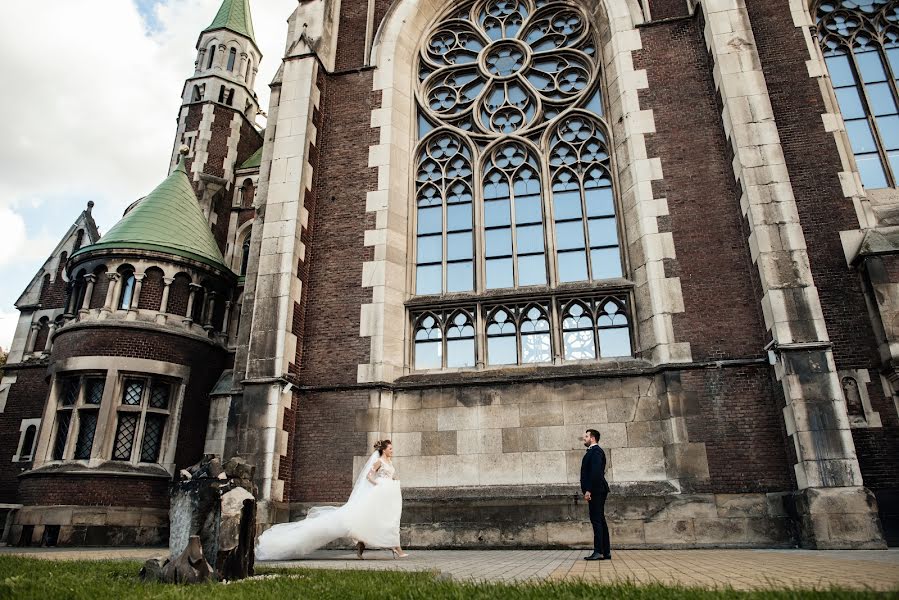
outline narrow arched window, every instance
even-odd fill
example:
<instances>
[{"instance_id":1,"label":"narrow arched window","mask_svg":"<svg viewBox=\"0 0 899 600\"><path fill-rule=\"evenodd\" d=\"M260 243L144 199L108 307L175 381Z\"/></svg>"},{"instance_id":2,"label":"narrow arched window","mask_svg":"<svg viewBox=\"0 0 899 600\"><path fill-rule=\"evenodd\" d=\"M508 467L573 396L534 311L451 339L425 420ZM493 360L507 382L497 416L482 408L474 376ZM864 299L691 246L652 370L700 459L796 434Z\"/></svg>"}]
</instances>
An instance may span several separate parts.
<instances>
[{"instance_id":1,"label":"narrow arched window","mask_svg":"<svg viewBox=\"0 0 899 600\"><path fill-rule=\"evenodd\" d=\"M235 65L237 53L236 49L231 48L229 54L227 64L227 69L229 72L233 72Z\"/></svg>"},{"instance_id":2,"label":"narrow arched window","mask_svg":"<svg viewBox=\"0 0 899 600\"><path fill-rule=\"evenodd\" d=\"M246 276L249 261L250 251L250 237L251 236L247 235L243 242L242 247L241 256L240 271L239 273L241 277Z\"/></svg>"},{"instance_id":3,"label":"narrow arched window","mask_svg":"<svg viewBox=\"0 0 899 600\"><path fill-rule=\"evenodd\" d=\"M251 56L247 61L246 66L246 71L244 75L245 82L249 83L251 75L253 63Z\"/></svg>"},{"instance_id":4,"label":"narrow arched window","mask_svg":"<svg viewBox=\"0 0 899 600\"><path fill-rule=\"evenodd\" d=\"M862 184L871 189L899 186L899 88L896 81L899 76L899 15L896 11L895 3L884 0L823 0L816 4L817 31L830 77L838 102Z\"/></svg>"},{"instance_id":5,"label":"narrow arched window","mask_svg":"<svg viewBox=\"0 0 899 600\"><path fill-rule=\"evenodd\" d=\"M127 271L122 273L121 284L121 291L119 299L119 309L126 310L130 308L133 296L135 284L134 271Z\"/></svg>"},{"instance_id":6,"label":"narrow arched window","mask_svg":"<svg viewBox=\"0 0 899 600\"><path fill-rule=\"evenodd\" d=\"M226 103L228 106L232 106L235 94L235 91L232 87L228 92L227 94Z\"/></svg>"},{"instance_id":7,"label":"narrow arched window","mask_svg":"<svg viewBox=\"0 0 899 600\"><path fill-rule=\"evenodd\" d=\"M566 0L473 0L451 4L425 34L417 63L413 217L414 257L413 295L420 296L410 317L415 333L414 368L543 364L631 355L631 287L622 248L611 129L604 118L599 40L590 13ZM471 352L462 331L472 330Z\"/></svg>"},{"instance_id":8,"label":"narrow arched window","mask_svg":"<svg viewBox=\"0 0 899 600\"><path fill-rule=\"evenodd\" d=\"M216 48L215 44L212 44L209 49L208 56L208 60L206 68L211 69L214 63Z\"/></svg>"},{"instance_id":9,"label":"narrow arched window","mask_svg":"<svg viewBox=\"0 0 899 600\"><path fill-rule=\"evenodd\" d=\"M223 86L220 86L220 90L218 98L218 102L220 103L224 103L226 90L225 86L221 85Z\"/></svg>"}]
</instances>

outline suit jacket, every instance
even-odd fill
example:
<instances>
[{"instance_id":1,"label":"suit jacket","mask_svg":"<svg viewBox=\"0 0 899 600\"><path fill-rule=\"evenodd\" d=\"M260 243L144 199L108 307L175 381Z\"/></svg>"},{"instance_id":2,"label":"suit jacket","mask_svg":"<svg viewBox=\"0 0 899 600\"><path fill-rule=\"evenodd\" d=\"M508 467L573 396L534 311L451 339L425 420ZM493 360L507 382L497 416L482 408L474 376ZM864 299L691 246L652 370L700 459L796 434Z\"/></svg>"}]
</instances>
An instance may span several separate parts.
<instances>
[{"instance_id":1,"label":"suit jacket","mask_svg":"<svg viewBox=\"0 0 899 600\"><path fill-rule=\"evenodd\" d=\"M601 494L609 492L609 487L605 477L606 459L604 451L597 445L596 445L587 450L582 460L581 471L581 488L584 493L589 491L593 495Z\"/></svg>"}]
</instances>

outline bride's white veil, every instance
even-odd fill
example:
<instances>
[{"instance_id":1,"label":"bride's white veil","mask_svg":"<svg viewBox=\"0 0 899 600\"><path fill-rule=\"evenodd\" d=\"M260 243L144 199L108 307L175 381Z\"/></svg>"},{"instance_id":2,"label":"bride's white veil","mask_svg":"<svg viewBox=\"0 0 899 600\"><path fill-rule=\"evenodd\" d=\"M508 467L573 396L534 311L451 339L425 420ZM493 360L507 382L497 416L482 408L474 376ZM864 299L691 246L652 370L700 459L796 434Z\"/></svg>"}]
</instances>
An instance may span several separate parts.
<instances>
[{"instance_id":1,"label":"bride's white veil","mask_svg":"<svg viewBox=\"0 0 899 600\"><path fill-rule=\"evenodd\" d=\"M380 452L376 450L371 455L359 474L347 502L349 504L365 496L374 486L368 479L368 475L376 462L380 459Z\"/></svg>"}]
</instances>

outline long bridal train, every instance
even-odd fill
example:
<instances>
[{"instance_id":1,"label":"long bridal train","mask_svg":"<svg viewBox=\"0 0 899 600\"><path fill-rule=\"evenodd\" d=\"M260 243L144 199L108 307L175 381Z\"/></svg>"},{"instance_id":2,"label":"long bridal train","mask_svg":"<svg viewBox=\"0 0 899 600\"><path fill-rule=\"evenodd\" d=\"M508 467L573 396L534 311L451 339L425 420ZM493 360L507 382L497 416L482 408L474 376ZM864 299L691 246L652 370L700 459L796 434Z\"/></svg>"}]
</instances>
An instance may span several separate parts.
<instances>
[{"instance_id":1,"label":"long bridal train","mask_svg":"<svg viewBox=\"0 0 899 600\"><path fill-rule=\"evenodd\" d=\"M374 475L376 485L369 478L375 465L381 458L379 451L375 451L361 471L347 502L339 507L328 506L311 508L304 520L276 525L264 532L258 540L256 555L257 560L288 560L306 555L340 538L350 538L364 543L367 548L400 548L399 527L402 509L401 483L393 478L394 472L392 465L385 460Z\"/></svg>"}]
</instances>

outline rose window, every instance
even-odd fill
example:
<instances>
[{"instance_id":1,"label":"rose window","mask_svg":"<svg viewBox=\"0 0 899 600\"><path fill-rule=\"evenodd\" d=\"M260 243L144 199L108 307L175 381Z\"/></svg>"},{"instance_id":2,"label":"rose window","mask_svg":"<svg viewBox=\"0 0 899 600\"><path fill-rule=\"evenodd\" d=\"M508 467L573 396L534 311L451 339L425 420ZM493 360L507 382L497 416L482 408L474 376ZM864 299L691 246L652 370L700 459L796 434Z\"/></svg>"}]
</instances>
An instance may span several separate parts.
<instances>
[{"instance_id":1,"label":"rose window","mask_svg":"<svg viewBox=\"0 0 899 600\"><path fill-rule=\"evenodd\" d=\"M578 104L589 91L598 73L595 57L595 45L587 16L579 9L564 3L528 0L482 0L457 10L430 34L422 49L419 72L421 81L420 104L427 108L433 124L448 124L473 134L492 135L537 131L565 109Z\"/></svg>"},{"instance_id":2,"label":"rose window","mask_svg":"<svg viewBox=\"0 0 899 600\"><path fill-rule=\"evenodd\" d=\"M603 118L598 47L589 15L569 0L471 0L451 3L448 13L425 33L419 55L416 87L418 135L411 175L414 181L414 273L409 317L412 330L412 364L416 370L481 368L514 365L545 365L632 355L630 289L622 256L609 129ZM593 290L589 282L603 282Z\"/></svg>"}]
</instances>

